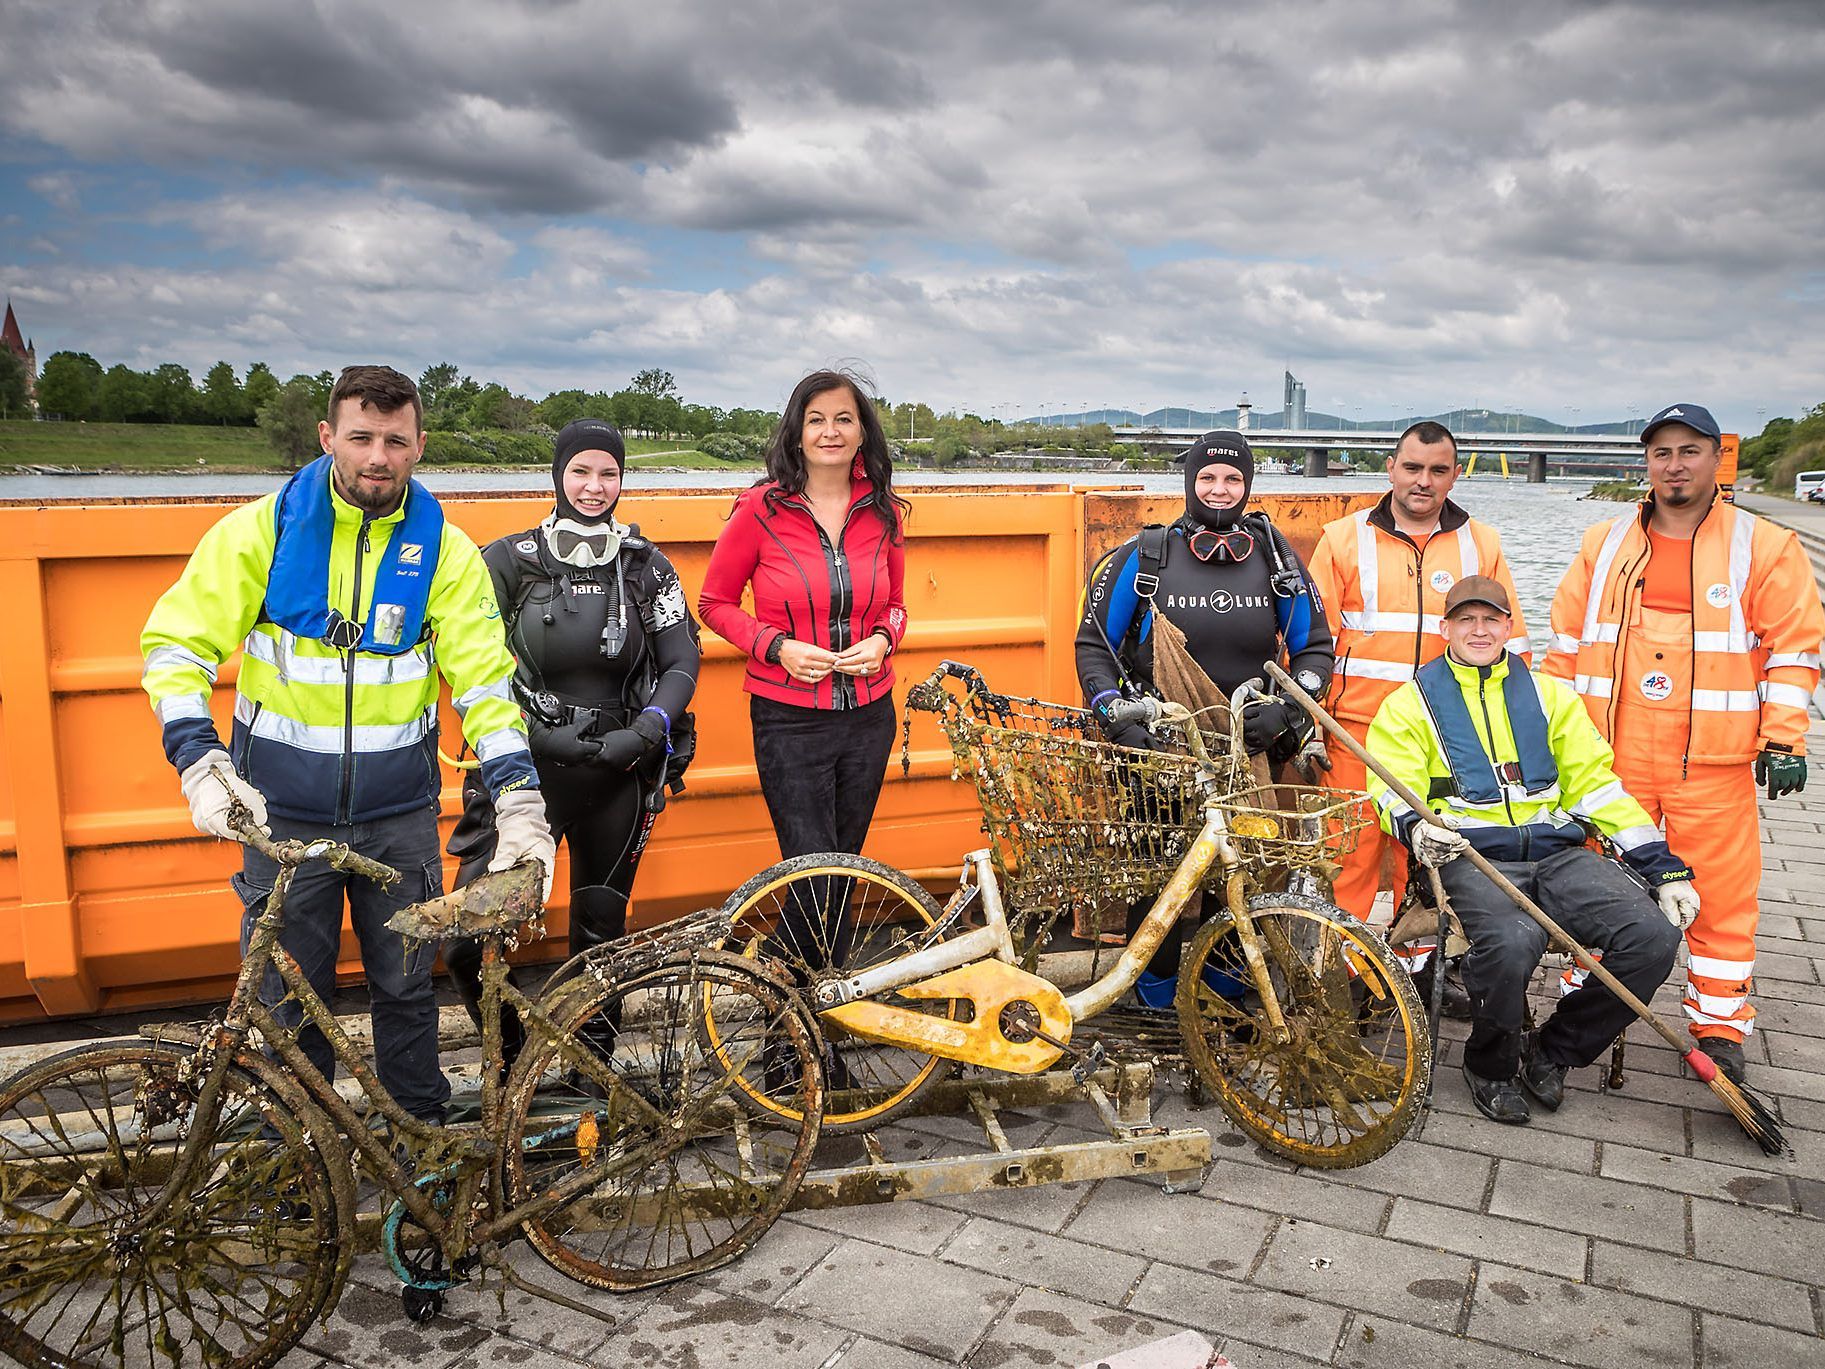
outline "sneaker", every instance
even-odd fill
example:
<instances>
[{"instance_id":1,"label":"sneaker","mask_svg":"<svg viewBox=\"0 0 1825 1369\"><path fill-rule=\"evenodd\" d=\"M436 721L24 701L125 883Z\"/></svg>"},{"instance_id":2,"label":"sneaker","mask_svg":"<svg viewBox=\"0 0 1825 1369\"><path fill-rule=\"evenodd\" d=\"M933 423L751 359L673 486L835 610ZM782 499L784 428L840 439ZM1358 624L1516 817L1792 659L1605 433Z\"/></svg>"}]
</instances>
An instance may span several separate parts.
<instances>
[{"instance_id":1,"label":"sneaker","mask_svg":"<svg viewBox=\"0 0 1825 1369\"><path fill-rule=\"evenodd\" d=\"M1741 1041L1732 1037L1717 1035L1711 1035L1697 1039L1698 1048L1705 1053L1732 1082L1740 1087L1746 1084L1746 1061Z\"/></svg>"},{"instance_id":2,"label":"sneaker","mask_svg":"<svg viewBox=\"0 0 1825 1369\"><path fill-rule=\"evenodd\" d=\"M1499 1123L1513 1125L1527 1124L1532 1118L1526 1096L1513 1079L1491 1080L1474 1073L1467 1064L1463 1068L1463 1074L1473 1102L1479 1111L1488 1118Z\"/></svg>"},{"instance_id":3,"label":"sneaker","mask_svg":"<svg viewBox=\"0 0 1825 1369\"><path fill-rule=\"evenodd\" d=\"M1523 1036L1519 1073L1520 1082L1530 1096L1548 1111L1556 1111L1562 1106L1567 1067L1550 1062L1539 1050L1538 1031L1528 1031Z\"/></svg>"}]
</instances>

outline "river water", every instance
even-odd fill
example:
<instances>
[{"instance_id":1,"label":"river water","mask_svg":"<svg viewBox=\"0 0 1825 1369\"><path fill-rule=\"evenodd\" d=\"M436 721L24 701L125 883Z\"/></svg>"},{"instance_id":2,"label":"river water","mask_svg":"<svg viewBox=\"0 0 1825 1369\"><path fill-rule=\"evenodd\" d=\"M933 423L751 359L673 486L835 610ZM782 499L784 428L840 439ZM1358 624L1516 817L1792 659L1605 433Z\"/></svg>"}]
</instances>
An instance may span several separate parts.
<instances>
[{"instance_id":1,"label":"river water","mask_svg":"<svg viewBox=\"0 0 1825 1369\"><path fill-rule=\"evenodd\" d=\"M1500 532L1532 634L1545 635L1553 591L1575 552L1585 528L1620 511L1618 504L1579 499L1590 486L1587 480L1557 480L1534 486L1517 479L1478 476L1459 479L1453 498ZM203 475L0 475L0 501L144 498L150 500L195 498L233 494L256 495L278 488L282 475ZM934 472L901 472L898 483L913 488L996 484L1110 484L1176 492L1184 488L1180 473ZM432 491L494 491L545 495L550 489L541 471L447 471L421 467L420 476ZM752 471L648 471L635 467L626 495L630 509L636 507L641 487L675 489L741 488L755 479ZM1385 490L1384 475L1309 478L1267 475L1259 476L1254 489L1266 493Z\"/></svg>"}]
</instances>

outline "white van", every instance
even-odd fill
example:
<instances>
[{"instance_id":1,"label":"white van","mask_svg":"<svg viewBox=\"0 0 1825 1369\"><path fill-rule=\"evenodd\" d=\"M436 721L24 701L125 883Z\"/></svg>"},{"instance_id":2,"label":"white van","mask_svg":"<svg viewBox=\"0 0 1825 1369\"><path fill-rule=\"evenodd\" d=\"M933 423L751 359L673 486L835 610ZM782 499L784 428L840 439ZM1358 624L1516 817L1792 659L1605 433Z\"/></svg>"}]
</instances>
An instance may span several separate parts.
<instances>
[{"instance_id":1,"label":"white van","mask_svg":"<svg viewBox=\"0 0 1825 1369\"><path fill-rule=\"evenodd\" d=\"M1825 496L1825 470L1809 470L1796 473L1794 492L1794 498L1806 499L1813 490L1819 490Z\"/></svg>"}]
</instances>

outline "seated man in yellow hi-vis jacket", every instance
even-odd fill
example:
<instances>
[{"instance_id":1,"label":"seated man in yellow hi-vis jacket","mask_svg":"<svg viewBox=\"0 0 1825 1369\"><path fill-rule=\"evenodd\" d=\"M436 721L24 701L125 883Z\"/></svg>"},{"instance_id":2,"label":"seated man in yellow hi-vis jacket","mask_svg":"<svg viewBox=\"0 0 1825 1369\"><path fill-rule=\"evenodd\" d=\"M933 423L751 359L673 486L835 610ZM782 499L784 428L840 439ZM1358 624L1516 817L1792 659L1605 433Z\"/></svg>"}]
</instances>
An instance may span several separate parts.
<instances>
[{"instance_id":1,"label":"seated man in yellow hi-vis jacket","mask_svg":"<svg viewBox=\"0 0 1825 1369\"><path fill-rule=\"evenodd\" d=\"M1603 952L1605 965L1637 996L1647 1001L1672 971L1683 928L1699 910L1691 869L1673 855L1645 812L1615 778L1611 753L1573 690L1556 679L1534 677L1507 648L1513 624L1507 592L1492 578L1472 575L1457 582L1447 596L1442 628L1448 649L1385 700L1368 731L1368 749L1397 779L1429 800L1430 812L1417 814L1379 781L1370 780L1381 823L1424 865L1435 867L1470 942L1463 973L1474 1013L1463 1069L1475 1106L1495 1122L1529 1122L1529 1099L1551 1111L1561 1106L1567 1070L1594 1062L1633 1018L1631 1010L1599 983L1589 982L1566 995L1538 1031L1523 1034L1526 988L1549 937L1474 866L1454 859L1472 846L1582 943ZM1588 848L1581 820L1596 826L1618 849L1634 875Z\"/></svg>"},{"instance_id":2,"label":"seated man in yellow hi-vis jacket","mask_svg":"<svg viewBox=\"0 0 1825 1369\"><path fill-rule=\"evenodd\" d=\"M378 1076L409 1113L441 1121L450 1088L439 1069L432 944L410 943L384 926L397 908L443 892L438 819L438 676L445 679L496 806L499 841L491 869L534 857L543 865L548 896L555 852L520 710L509 688L513 670L489 576L473 541L445 520L436 498L410 476L425 448L420 397L411 379L386 366L355 366L342 371L318 431L325 452L278 491L233 510L206 532L179 579L158 601L142 633L143 682L162 724L164 743L199 831L228 839L231 795L278 838L330 838L403 872L391 890L316 863L301 870L290 887L281 941L320 996L332 996L345 896L371 993ZM233 884L244 903L243 950L278 873L270 858L248 846ZM237 649L242 651L230 743L224 748L208 705L218 669ZM281 1023L295 1026L302 1013L271 968L260 992ZM297 1041L314 1066L333 1079L334 1055L319 1029L306 1024Z\"/></svg>"}]
</instances>

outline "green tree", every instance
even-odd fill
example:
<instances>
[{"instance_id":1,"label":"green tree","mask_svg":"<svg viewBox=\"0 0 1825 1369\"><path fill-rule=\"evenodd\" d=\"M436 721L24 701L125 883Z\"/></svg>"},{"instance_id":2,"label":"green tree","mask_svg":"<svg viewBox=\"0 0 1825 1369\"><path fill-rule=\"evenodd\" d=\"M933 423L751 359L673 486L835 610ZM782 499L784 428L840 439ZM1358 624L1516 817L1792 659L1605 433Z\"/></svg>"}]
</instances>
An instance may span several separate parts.
<instances>
[{"instance_id":1,"label":"green tree","mask_svg":"<svg viewBox=\"0 0 1825 1369\"><path fill-rule=\"evenodd\" d=\"M122 364L108 368L97 388L96 407L99 419L110 422L132 422L147 421L150 412L149 377Z\"/></svg>"},{"instance_id":2,"label":"green tree","mask_svg":"<svg viewBox=\"0 0 1825 1369\"><path fill-rule=\"evenodd\" d=\"M206 373L201 398L201 411L212 421L222 425L243 425L251 421L254 412L247 406L245 393L230 362L219 361Z\"/></svg>"},{"instance_id":3,"label":"green tree","mask_svg":"<svg viewBox=\"0 0 1825 1369\"><path fill-rule=\"evenodd\" d=\"M200 398L188 369L177 363L162 363L148 377L148 404L155 421L167 423L185 423L198 416Z\"/></svg>"},{"instance_id":4,"label":"green tree","mask_svg":"<svg viewBox=\"0 0 1825 1369\"><path fill-rule=\"evenodd\" d=\"M247 412L251 421L258 411L277 396L280 386L268 365L263 362L256 362L249 367L242 389Z\"/></svg>"},{"instance_id":5,"label":"green tree","mask_svg":"<svg viewBox=\"0 0 1825 1369\"><path fill-rule=\"evenodd\" d=\"M536 420L554 429L560 429L586 414L589 398L588 393L579 389L569 389L548 394L536 407Z\"/></svg>"},{"instance_id":6,"label":"green tree","mask_svg":"<svg viewBox=\"0 0 1825 1369\"><path fill-rule=\"evenodd\" d=\"M677 398L680 392L671 372L658 368L649 368L639 371L630 382L629 389L656 399Z\"/></svg>"},{"instance_id":7,"label":"green tree","mask_svg":"<svg viewBox=\"0 0 1825 1369\"><path fill-rule=\"evenodd\" d=\"M501 385L490 383L482 388L468 404L464 418L464 426L471 431L480 429L523 430L535 420L534 407L529 401L514 395Z\"/></svg>"},{"instance_id":8,"label":"green tree","mask_svg":"<svg viewBox=\"0 0 1825 1369\"><path fill-rule=\"evenodd\" d=\"M7 418L30 417L31 409L27 388L27 373L23 364L9 349L0 348L0 417Z\"/></svg>"},{"instance_id":9,"label":"green tree","mask_svg":"<svg viewBox=\"0 0 1825 1369\"><path fill-rule=\"evenodd\" d=\"M281 455L289 470L315 458L322 450L317 426L325 411L326 397L319 392L315 377L297 376L280 388L274 398L257 412L257 423L271 446Z\"/></svg>"},{"instance_id":10,"label":"green tree","mask_svg":"<svg viewBox=\"0 0 1825 1369\"><path fill-rule=\"evenodd\" d=\"M57 414L70 421L86 420L95 417L97 392L104 373L100 363L87 353L58 351L47 360L40 375L37 394L40 411L47 414Z\"/></svg>"}]
</instances>

